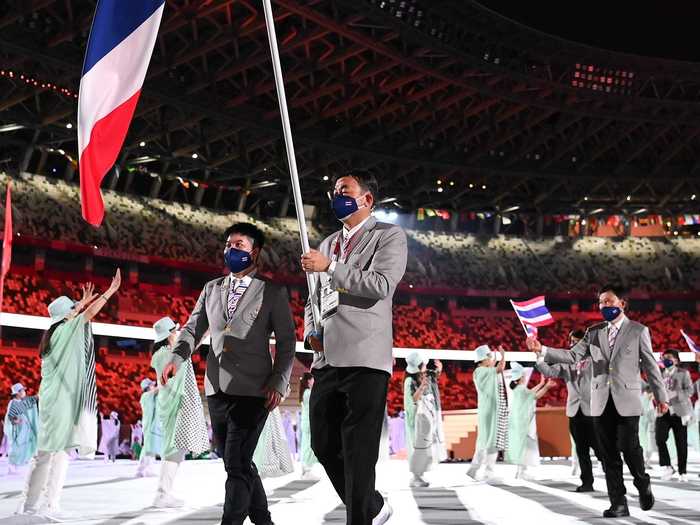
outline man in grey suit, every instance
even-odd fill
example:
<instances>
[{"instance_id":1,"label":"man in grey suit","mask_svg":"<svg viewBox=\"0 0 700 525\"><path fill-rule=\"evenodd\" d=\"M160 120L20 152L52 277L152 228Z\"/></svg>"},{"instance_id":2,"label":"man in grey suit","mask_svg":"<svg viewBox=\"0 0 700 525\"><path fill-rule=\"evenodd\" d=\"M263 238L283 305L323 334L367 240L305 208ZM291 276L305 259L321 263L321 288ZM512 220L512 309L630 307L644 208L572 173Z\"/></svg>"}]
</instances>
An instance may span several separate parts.
<instances>
[{"instance_id":1,"label":"man in grey suit","mask_svg":"<svg viewBox=\"0 0 700 525\"><path fill-rule=\"evenodd\" d=\"M580 470L581 486L577 487L575 492L594 492L592 465L590 458L590 449L593 448L598 459L602 461L602 456L599 451L599 446L595 434L590 406L592 371L591 358L587 357L575 364L561 364L549 365L545 363L543 358L538 359L536 366L541 373L548 377L557 377L563 379L566 383L568 396L567 401L566 414L569 419L569 429L574 441ZM582 330L576 330L569 333L570 347L574 347L585 335Z\"/></svg>"},{"instance_id":2,"label":"man in grey suit","mask_svg":"<svg viewBox=\"0 0 700 525\"><path fill-rule=\"evenodd\" d=\"M307 302L305 325L305 343L315 351L312 369L315 381L310 400L311 446L347 509L347 524L352 525L381 525L391 517L391 507L375 489L375 465L377 461L389 379L392 372L392 305L394 292L405 271L407 258L407 242L405 232L398 226L378 222L371 214L377 197L377 182L369 172L355 171L337 179L334 185L333 208L337 218L343 222L343 229L325 239L318 250L313 250L302 256L302 267L307 273L316 272L317 294ZM311 310L311 301L318 307L322 320L319 330L315 330Z\"/></svg>"},{"instance_id":3,"label":"man in grey suit","mask_svg":"<svg viewBox=\"0 0 700 525\"><path fill-rule=\"evenodd\" d=\"M271 520L263 487L252 459L254 451L269 411L277 407L287 391L296 346L295 327L286 289L256 275L257 262L265 241L264 233L252 224L238 222L225 231L226 245L223 258L231 273L206 284L174 348L172 362L163 370L163 383L175 373L183 361L189 358L208 330L211 337L211 347L207 356L205 387L213 431L227 472L226 491L222 521L223 525L241 525L249 514L255 525L270 524ZM276 340L274 361L270 353L269 340L273 332Z\"/></svg>"},{"instance_id":4,"label":"man in grey suit","mask_svg":"<svg viewBox=\"0 0 700 525\"><path fill-rule=\"evenodd\" d=\"M654 503L649 474L645 473L643 453L639 441L639 417L642 411L641 400L641 369L645 370L660 413L668 411L668 399L659 368L653 355L649 330L646 326L628 319L623 312L627 304L625 292L619 286L607 285L602 288L599 295L599 308L606 322L592 326L586 332L582 340L569 351L544 347L534 336L527 339L528 348L544 358L547 363L575 364L590 356L592 371L591 394L591 410L603 457L608 493L612 506L604 512L604 517L620 517L629 516L620 453L622 451L639 493L640 507L644 510L650 510Z\"/></svg>"},{"instance_id":5,"label":"man in grey suit","mask_svg":"<svg viewBox=\"0 0 700 525\"><path fill-rule=\"evenodd\" d=\"M687 427L693 415L691 400L693 393L693 385L690 374L687 370L680 368L680 358L677 350L669 349L664 352L663 359L664 368L663 377L670 402L669 412L656 419L655 437L658 450L660 465L664 471L662 475L662 480L670 480L674 472L671 463L667 442L670 430L673 431L677 452L679 481L687 482L687 455L688 451L687 434Z\"/></svg>"}]
</instances>

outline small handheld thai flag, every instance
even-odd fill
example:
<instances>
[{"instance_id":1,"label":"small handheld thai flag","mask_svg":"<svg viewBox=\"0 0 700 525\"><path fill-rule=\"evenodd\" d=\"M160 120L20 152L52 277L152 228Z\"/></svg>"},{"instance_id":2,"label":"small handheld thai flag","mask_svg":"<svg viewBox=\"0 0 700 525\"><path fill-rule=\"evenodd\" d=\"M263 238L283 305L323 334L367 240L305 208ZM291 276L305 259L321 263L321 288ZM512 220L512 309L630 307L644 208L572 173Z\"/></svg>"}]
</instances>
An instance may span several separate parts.
<instances>
[{"instance_id":1,"label":"small handheld thai flag","mask_svg":"<svg viewBox=\"0 0 700 525\"><path fill-rule=\"evenodd\" d=\"M683 330L680 330L681 334L682 335L691 351L698 353L700 353L700 345L699 345L692 340Z\"/></svg>"},{"instance_id":2,"label":"small handheld thai flag","mask_svg":"<svg viewBox=\"0 0 700 525\"><path fill-rule=\"evenodd\" d=\"M510 301L513 308L528 335L531 335L526 327L530 326L535 328L548 325L553 324L554 320L551 314L548 310L545 304L545 296L539 296L527 301L520 302Z\"/></svg>"},{"instance_id":3,"label":"small handheld thai flag","mask_svg":"<svg viewBox=\"0 0 700 525\"><path fill-rule=\"evenodd\" d=\"M78 145L82 214L85 220L95 226L100 226L104 215L104 206L100 190L101 181L114 164L124 142L140 94L157 36L166 0L98 0L87 47L80 85L78 107Z\"/></svg>"}]
</instances>

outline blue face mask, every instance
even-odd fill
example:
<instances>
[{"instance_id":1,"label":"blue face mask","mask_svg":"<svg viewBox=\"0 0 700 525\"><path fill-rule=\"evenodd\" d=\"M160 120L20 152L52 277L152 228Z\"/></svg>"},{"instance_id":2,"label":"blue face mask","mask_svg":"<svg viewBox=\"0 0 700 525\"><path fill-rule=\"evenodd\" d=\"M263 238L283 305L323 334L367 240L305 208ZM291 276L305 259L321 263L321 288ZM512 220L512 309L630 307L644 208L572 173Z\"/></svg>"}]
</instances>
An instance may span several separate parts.
<instances>
[{"instance_id":1,"label":"blue face mask","mask_svg":"<svg viewBox=\"0 0 700 525\"><path fill-rule=\"evenodd\" d=\"M337 219L342 220L359 210L359 208L355 199L351 197L340 194L336 194L332 201L332 207Z\"/></svg>"},{"instance_id":2,"label":"blue face mask","mask_svg":"<svg viewBox=\"0 0 700 525\"><path fill-rule=\"evenodd\" d=\"M606 306L601 309L601 313L604 319L609 322L613 321L622 313L622 309L619 307L610 306Z\"/></svg>"},{"instance_id":3,"label":"blue face mask","mask_svg":"<svg viewBox=\"0 0 700 525\"><path fill-rule=\"evenodd\" d=\"M226 265L232 273L237 274L249 268L253 263L253 259L251 253L235 248L227 248L224 253L224 260Z\"/></svg>"},{"instance_id":4,"label":"blue face mask","mask_svg":"<svg viewBox=\"0 0 700 525\"><path fill-rule=\"evenodd\" d=\"M673 360L666 358L662 361L663 363L665 368L670 368L674 366L674 364Z\"/></svg>"}]
</instances>

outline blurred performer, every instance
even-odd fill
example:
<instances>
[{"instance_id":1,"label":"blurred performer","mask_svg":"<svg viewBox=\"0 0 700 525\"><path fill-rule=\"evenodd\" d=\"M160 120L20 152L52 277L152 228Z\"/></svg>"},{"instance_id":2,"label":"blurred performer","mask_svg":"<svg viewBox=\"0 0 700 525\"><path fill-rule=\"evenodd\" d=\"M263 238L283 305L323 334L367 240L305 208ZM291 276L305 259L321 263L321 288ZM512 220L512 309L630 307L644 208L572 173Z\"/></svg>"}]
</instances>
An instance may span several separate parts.
<instances>
[{"instance_id":1,"label":"blurred performer","mask_svg":"<svg viewBox=\"0 0 700 525\"><path fill-rule=\"evenodd\" d=\"M11 389L12 397L7 407L4 423L4 434L7 438L8 474L16 473L18 467L27 464L37 451L38 416L37 406L39 401L37 396L27 396L24 386L20 383L15 383Z\"/></svg>"},{"instance_id":2,"label":"blurred performer","mask_svg":"<svg viewBox=\"0 0 700 525\"><path fill-rule=\"evenodd\" d=\"M536 366L541 373L548 377L555 377L563 379L566 383L567 389L567 404L566 413L569 420L569 429L575 445L575 454L580 470L581 485L574 490L578 492L594 492L593 484L594 480L590 455L591 447L600 461L601 456L595 434L590 405L592 370L591 358L588 357L574 365L566 365L562 364L550 365L546 364L543 358L538 359ZM584 336L584 331L576 330L569 333L569 344L572 349Z\"/></svg>"},{"instance_id":3,"label":"blurred performer","mask_svg":"<svg viewBox=\"0 0 700 525\"><path fill-rule=\"evenodd\" d=\"M195 456L209 450L209 441L200 394L191 361L188 359L182 363L174 377L165 384L160 385L156 398L156 413L163 432L160 477L154 506L161 508L175 508L184 506L184 501L175 497L173 493L175 478L180 465L189 451ZM171 362L179 325L168 317L163 317L153 325L155 334L151 366L156 371L156 375L160 378L166 365Z\"/></svg>"},{"instance_id":4,"label":"blurred performer","mask_svg":"<svg viewBox=\"0 0 700 525\"><path fill-rule=\"evenodd\" d=\"M532 389L528 389L527 386L532 369L523 367L518 362L511 362L511 380L510 387L513 391L509 416L508 437L508 445L505 457L506 461L517 466L516 479L534 480L528 468L539 465L540 460L536 420L536 402L546 394L556 383L551 380L545 382L545 376L541 375L541 382Z\"/></svg>"},{"instance_id":5,"label":"blurred performer","mask_svg":"<svg viewBox=\"0 0 700 525\"><path fill-rule=\"evenodd\" d=\"M300 429L301 438L300 441L300 459L302 467L302 478L305 479L312 477L312 469L318 462L311 446L311 435L309 415L309 402L314 383L313 375L309 372L305 372L302 377L300 383L300 400L301 406Z\"/></svg>"},{"instance_id":6,"label":"blurred performer","mask_svg":"<svg viewBox=\"0 0 700 525\"><path fill-rule=\"evenodd\" d=\"M146 378L141 381L142 396L141 394L140 403L142 410L143 432L143 443L139 457L139 465L137 471L137 477L147 477L156 476L151 467L155 462L157 456L162 456L162 427L157 412L157 398L158 392L157 383L148 378Z\"/></svg>"},{"instance_id":7,"label":"blurred performer","mask_svg":"<svg viewBox=\"0 0 700 525\"><path fill-rule=\"evenodd\" d=\"M473 378L478 397L478 414L477 437L474 457L467 475L477 480L481 468L485 466L485 475L487 479L494 477L494 468L499 451L506 451L508 439L507 433L508 427L508 405L505 381L503 374L505 366L505 350L499 345L500 359L498 365L494 354L487 345L481 345L476 350L475 360L477 367L474 371Z\"/></svg>"},{"instance_id":8,"label":"blurred performer","mask_svg":"<svg viewBox=\"0 0 700 525\"><path fill-rule=\"evenodd\" d=\"M216 453L223 458L227 474L222 525L242 524L248 515L255 524L267 524L271 522L266 496L252 457L269 412L277 407L288 388L296 342L294 322L286 288L256 276L258 260L265 243L265 234L251 223L237 223L228 228L225 233L224 261L231 273L207 283L177 341L171 359L161 373L163 385L186 362L207 332L211 334L211 347L207 355L205 390L214 434L219 448ZM273 332L276 340L274 361L271 357L269 341Z\"/></svg>"},{"instance_id":9,"label":"blurred performer","mask_svg":"<svg viewBox=\"0 0 700 525\"><path fill-rule=\"evenodd\" d=\"M679 366L680 362L678 350L669 349L663 353L663 363L664 367L663 376L667 394L670 401L669 411L656 419L656 443L659 453L659 461L663 471L661 480L670 480L674 474L666 442L669 436L669 432L672 430L677 452L679 481L688 482L686 467L687 469L688 438L687 425L691 422L693 415L691 400L693 393L693 386L690 373Z\"/></svg>"},{"instance_id":10,"label":"blurred performer","mask_svg":"<svg viewBox=\"0 0 700 525\"><path fill-rule=\"evenodd\" d=\"M332 208L344 227L324 240L318 249L302 255L301 265L304 272L316 274L317 295L309 299L306 308L304 340L307 347L315 350L312 371L316 380L310 399L312 447L347 510L347 524L352 525L383 525L392 515L391 506L375 488L375 468L378 458L389 380L392 370L392 308L393 294L405 271L407 259L407 241L405 233L399 226L378 222L371 214L377 200L378 185L373 175L363 171L354 171L335 180ZM322 317L320 332L314 330L311 307L312 301L318 308Z\"/></svg>"},{"instance_id":11,"label":"blurred performer","mask_svg":"<svg viewBox=\"0 0 700 525\"><path fill-rule=\"evenodd\" d=\"M643 453L639 443L639 420L642 410L640 399L642 369L646 372L660 413L668 411L668 400L662 377L652 351L649 329L644 325L628 319L624 312L627 305L626 294L619 286L607 285L602 288L599 294L599 308L605 321L589 328L582 339L570 350L561 350L545 347L534 337L527 338L527 345L530 350L543 356L547 363L575 364L590 356L593 364L592 379L591 412L603 457L608 491L611 507L604 512L604 517L620 517L629 516L623 474L622 450L639 494L640 507L646 512L655 505L649 476L645 471Z\"/></svg>"},{"instance_id":12,"label":"blurred performer","mask_svg":"<svg viewBox=\"0 0 700 525\"><path fill-rule=\"evenodd\" d=\"M101 437L98 451L104 454L104 461L106 462L110 460L114 463L119 452L119 439L121 427L118 414L116 411L112 411L108 417L101 420Z\"/></svg>"},{"instance_id":13,"label":"blurred performer","mask_svg":"<svg viewBox=\"0 0 700 525\"><path fill-rule=\"evenodd\" d=\"M429 373L427 367L428 359L417 352L413 352L406 357L406 378L404 382L404 404L409 468L413 475L411 482L411 487L426 487L430 484L422 478L431 465L445 459L442 453L445 449L440 430L442 426L437 377L442 372L442 365L441 361L436 361L436 370Z\"/></svg>"},{"instance_id":14,"label":"blurred performer","mask_svg":"<svg viewBox=\"0 0 700 525\"><path fill-rule=\"evenodd\" d=\"M77 447L80 456L95 452L97 437L97 399L95 379L95 359L94 344L90 323L120 286L122 277L118 269L110 286L102 295L93 294L94 286L88 283L83 289L83 298L77 303L63 295L49 304L50 326L44 333L38 348L42 359L39 410L38 453L33 459L25 488L22 495L18 513L39 514L42 494L46 496L46 508L43 514L49 518L60 516L60 497L65 479L68 463L68 451Z\"/></svg>"}]
</instances>

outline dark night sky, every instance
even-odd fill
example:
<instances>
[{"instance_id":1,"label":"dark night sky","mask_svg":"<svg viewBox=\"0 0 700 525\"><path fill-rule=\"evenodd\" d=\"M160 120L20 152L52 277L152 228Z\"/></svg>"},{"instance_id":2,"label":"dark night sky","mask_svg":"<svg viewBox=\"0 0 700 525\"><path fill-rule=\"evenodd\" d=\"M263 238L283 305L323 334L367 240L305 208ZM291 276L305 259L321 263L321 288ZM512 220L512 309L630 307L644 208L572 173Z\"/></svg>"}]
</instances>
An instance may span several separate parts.
<instances>
[{"instance_id":1,"label":"dark night sky","mask_svg":"<svg viewBox=\"0 0 700 525\"><path fill-rule=\"evenodd\" d=\"M476 0L483 5L502 15L539 30L556 36L606 49L642 55L700 62L700 4L695 0L667 1L644 0L633 2L625 0L592 1L562 0L557 1L491 0Z\"/></svg>"}]
</instances>

